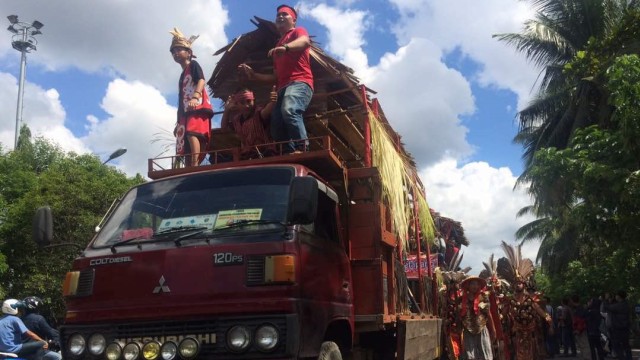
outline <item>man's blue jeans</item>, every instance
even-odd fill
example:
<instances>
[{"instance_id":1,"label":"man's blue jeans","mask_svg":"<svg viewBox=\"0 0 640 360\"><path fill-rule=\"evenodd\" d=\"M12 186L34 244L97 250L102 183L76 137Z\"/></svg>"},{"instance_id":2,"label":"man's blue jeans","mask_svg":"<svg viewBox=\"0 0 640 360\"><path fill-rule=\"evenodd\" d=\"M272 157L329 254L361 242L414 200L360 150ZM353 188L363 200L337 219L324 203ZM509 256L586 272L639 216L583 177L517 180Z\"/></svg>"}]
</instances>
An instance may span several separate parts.
<instances>
[{"instance_id":1,"label":"man's blue jeans","mask_svg":"<svg viewBox=\"0 0 640 360\"><path fill-rule=\"evenodd\" d=\"M278 95L278 99L271 116L271 133L274 141L281 142L289 140L300 140L307 139L307 134L303 119L304 112L305 112L314 92L308 84L301 82L293 82L279 91ZM283 152L290 153L296 150L305 151L309 141L304 142L299 141L295 143L291 141L284 148Z\"/></svg>"}]
</instances>

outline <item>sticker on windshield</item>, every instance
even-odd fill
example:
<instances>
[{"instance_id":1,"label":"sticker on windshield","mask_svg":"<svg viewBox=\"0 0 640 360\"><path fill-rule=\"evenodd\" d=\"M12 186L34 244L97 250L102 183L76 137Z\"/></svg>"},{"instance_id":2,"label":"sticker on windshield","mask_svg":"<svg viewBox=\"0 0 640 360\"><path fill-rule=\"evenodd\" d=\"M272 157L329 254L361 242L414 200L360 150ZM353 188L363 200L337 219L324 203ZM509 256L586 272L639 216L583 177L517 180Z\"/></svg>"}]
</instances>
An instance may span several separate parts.
<instances>
[{"instance_id":1,"label":"sticker on windshield","mask_svg":"<svg viewBox=\"0 0 640 360\"><path fill-rule=\"evenodd\" d=\"M215 222L215 229L222 227L231 225L237 222L249 220L260 220L261 218L262 209L238 209L236 210L223 210L218 213L217 218Z\"/></svg>"},{"instance_id":2,"label":"sticker on windshield","mask_svg":"<svg viewBox=\"0 0 640 360\"><path fill-rule=\"evenodd\" d=\"M195 226L196 227L206 227L212 229L214 224L216 223L216 215L215 214L211 215L201 215L185 217L164 219L156 231L160 232L169 229L174 228Z\"/></svg>"}]
</instances>

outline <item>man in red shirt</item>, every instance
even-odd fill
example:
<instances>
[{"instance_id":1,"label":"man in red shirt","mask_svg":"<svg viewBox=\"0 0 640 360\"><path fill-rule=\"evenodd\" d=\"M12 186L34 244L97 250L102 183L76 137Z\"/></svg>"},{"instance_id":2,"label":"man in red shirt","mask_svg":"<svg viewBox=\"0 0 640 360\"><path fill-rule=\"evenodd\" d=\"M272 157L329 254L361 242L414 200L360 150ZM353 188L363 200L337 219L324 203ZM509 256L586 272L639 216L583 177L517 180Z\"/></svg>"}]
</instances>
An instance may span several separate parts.
<instances>
[{"instance_id":1,"label":"man in red shirt","mask_svg":"<svg viewBox=\"0 0 640 360\"><path fill-rule=\"evenodd\" d=\"M275 151L273 145L265 146L264 144L272 143L273 141L269 133L270 116L277 99L277 93L273 88L270 98L270 102L263 106L255 106L255 100L254 93L250 90L246 88L241 88L234 93L225 103L224 112L221 121L221 129L233 130L240 137L241 143L241 156L243 159L258 158L273 155Z\"/></svg>"},{"instance_id":2,"label":"man in red shirt","mask_svg":"<svg viewBox=\"0 0 640 360\"><path fill-rule=\"evenodd\" d=\"M281 37L274 47L268 52L268 56L273 58L274 74L262 74L254 72L252 68L245 64L239 65L238 70L250 80L265 82L276 83L278 95L278 99L271 116L271 132L273 139L277 142L292 140L284 146L283 151L287 153L298 153L306 150L308 144L306 131L303 116L313 94L313 75L311 70L309 53L311 44L307 31L301 27L296 27L297 13L293 8L287 5L281 5L277 8L276 27Z\"/></svg>"}]
</instances>

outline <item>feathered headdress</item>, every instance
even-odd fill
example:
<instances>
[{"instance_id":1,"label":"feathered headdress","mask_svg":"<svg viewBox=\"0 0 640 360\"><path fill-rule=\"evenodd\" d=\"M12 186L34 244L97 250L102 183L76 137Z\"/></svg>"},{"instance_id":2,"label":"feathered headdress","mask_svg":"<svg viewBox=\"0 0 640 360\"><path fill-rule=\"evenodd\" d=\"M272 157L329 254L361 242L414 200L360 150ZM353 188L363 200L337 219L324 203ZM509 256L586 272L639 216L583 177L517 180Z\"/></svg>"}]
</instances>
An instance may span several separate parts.
<instances>
[{"instance_id":1,"label":"feathered headdress","mask_svg":"<svg viewBox=\"0 0 640 360\"><path fill-rule=\"evenodd\" d=\"M521 244L515 248L503 241L501 245L505 253L506 257L499 260L497 264L497 274L505 279L510 283L514 284L517 282L527 282L532 275L535 269L533 262L529 259L523 259L522 257Z\"/></svg>"},{"instance_id":2,"label":"feathered headdress","mask_svg":"<svg viewBox=\"0 0 640 360\"><path fill-rule=\"evenodd\" d=\"M493 286L501 283L508 286L509 284L503 279L502 279L498 273L498 262L494 258L494 254L491 254L487 262L482 262L485 268L480 272L479 277L487 280L489 286Z\"/></svg>"},{"instance_id":3,"label":"feathered headdress","mask_svg":"<svg viewBox=\"0 0 640 360\"><path fill-rule=\"evenodd\" d=\"M460 264L463 258L463 254L456 252L449 263L446 267L443 273L443 279L445 283L459 283L466 278L466 274L471 270L470 266L460 270Z\"/></svg>"},{"instance_id":4,"label":"feathered headdress","mask_svg":"<svg viewBox=\"0 0 640 360\"><path fill-rule=\"evenodd\" d=\"M173 37L170 48L170 52L174 47L182 47L191 50L192 43L200 36L198 35L192 35L187 39L185 36L178 28L174 27L174 29L168 32L173 35Z\"/></svg>"}]
</instances>

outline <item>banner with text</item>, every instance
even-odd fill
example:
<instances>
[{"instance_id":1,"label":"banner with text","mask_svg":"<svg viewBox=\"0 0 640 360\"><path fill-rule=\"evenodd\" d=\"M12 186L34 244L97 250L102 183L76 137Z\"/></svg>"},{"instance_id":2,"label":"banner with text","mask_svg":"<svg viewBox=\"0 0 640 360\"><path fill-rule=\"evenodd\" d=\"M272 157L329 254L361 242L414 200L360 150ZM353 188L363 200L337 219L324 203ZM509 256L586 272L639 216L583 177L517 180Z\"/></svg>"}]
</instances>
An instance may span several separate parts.
<instances>
[{"instance_id":1,"label":"banner with text","mask_svg":"<svg viewBox=\"0 0 640 360\"><path fill-rule=\"evenodd\" d=\"M418 279L418 264L416 260L416 255L409 255L404 265L407 278L412 279ZM421 268L421 272L425 277L428 272L427 256L422 254L420 264ZM438 266L438 258L437 254L431 254L430 258L431 268L433 272Z\"/></svg>"}]
</instances>

